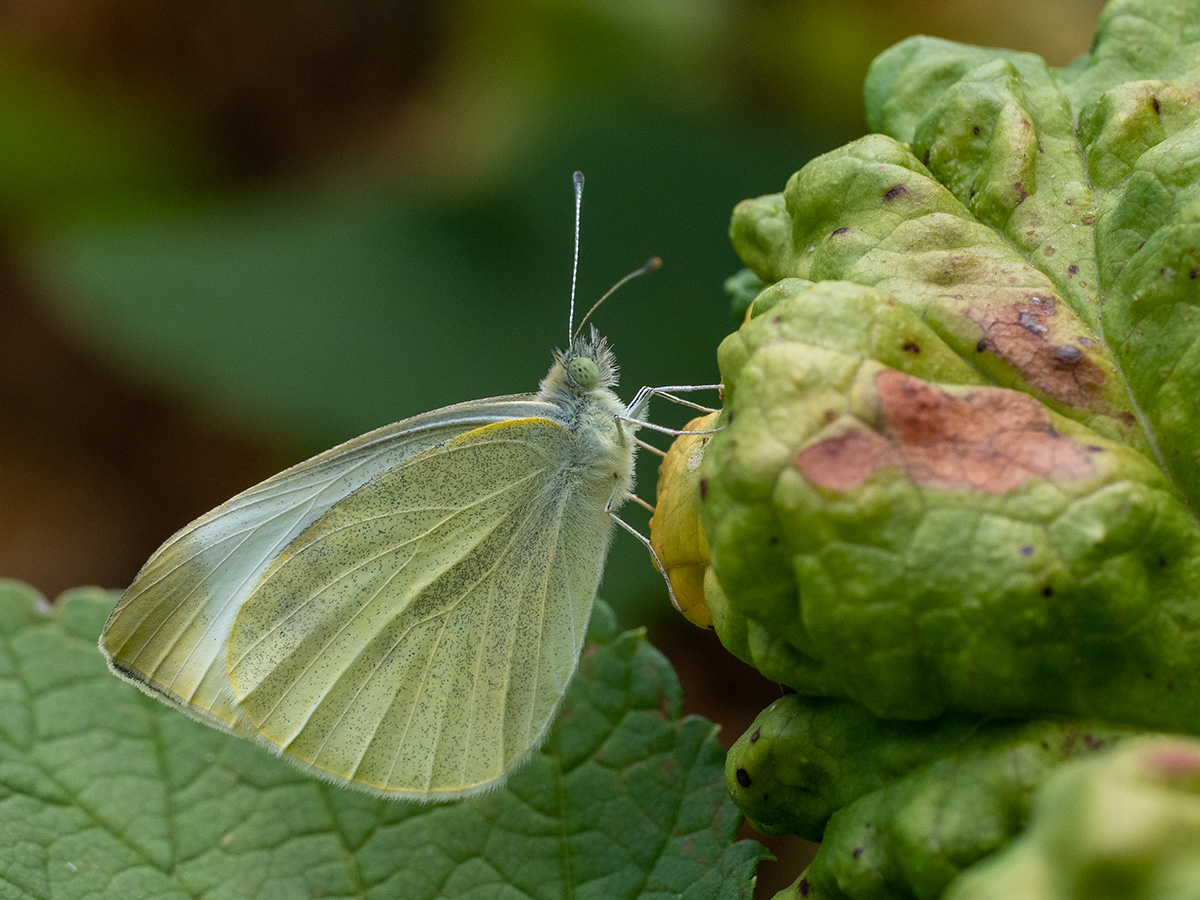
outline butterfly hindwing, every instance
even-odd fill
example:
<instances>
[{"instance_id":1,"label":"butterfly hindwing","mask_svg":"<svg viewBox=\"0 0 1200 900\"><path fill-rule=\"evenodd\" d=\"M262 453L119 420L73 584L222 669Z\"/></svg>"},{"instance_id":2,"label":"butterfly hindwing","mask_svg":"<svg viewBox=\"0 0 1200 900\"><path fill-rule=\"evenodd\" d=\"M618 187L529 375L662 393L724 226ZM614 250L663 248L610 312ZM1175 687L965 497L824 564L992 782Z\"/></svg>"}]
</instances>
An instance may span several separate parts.
<instances>
[{"instance_id":1,"label":"butterfly hindwing","mask_svg":"<svg viewBox=\"0 0 1200 900\"><path fill-rule=\"evenodd\" d=\"M477 428L418 455L366 483L319 517L276 557L240 607L229 640L228 664L238 710L266 740L323 774L391 795L447 798L471 793L498 781L513 764L540 744L576 666L611 527L601 502L580 495L584 488L570 464L574 435L556 421L535 416Z\"/></svg>"}]
</instances>

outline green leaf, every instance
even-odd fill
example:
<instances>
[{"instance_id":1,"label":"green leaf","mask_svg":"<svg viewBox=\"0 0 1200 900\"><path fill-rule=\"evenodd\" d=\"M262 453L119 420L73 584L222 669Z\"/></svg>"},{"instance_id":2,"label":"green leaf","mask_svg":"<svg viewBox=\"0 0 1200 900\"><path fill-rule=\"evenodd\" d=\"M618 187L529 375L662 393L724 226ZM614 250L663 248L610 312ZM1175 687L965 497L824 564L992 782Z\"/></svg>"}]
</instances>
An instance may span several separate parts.
<instances>
[{"instance_id":1,"label":"green leaf","mask_svg":"<svg viewBox=\"0 0 1200 900\"><path fill-rule=\"evenodd\" d=\"M732 842L740 820L721 783L722 755L710 722L680 715L681 694L671 668L638 631L619 634L606 608L597 609L579 674L572 684L560 719L546 747L499 790L471 801L436 807L389 802L316 781L253 745L197 724L108 674L94 643L116 597L97 590L72 591L47 611L31 590L11 581L0 586L0 897L65 899L88 896L179 898L433 897L544 898L556 897L749 898L755 864L766 852L754 842Z\"/></svg>"},{"instance_id":2,"label":"green leaf","mask_svg":"<svg viewBox=\"0 0 1200 900\"><path fill-rule=\"evenodd\" d=\"M924 720L948 713L1039 717L1051 713L1200 734L1200 404L1200 102L1200 1L1116 2L1104 13L1093 54L1060 71L1031 56L917 38L890 49L872 67L866 90L870 122L881 131L809 162L780 194L743 202L735 212L730 234L743 261L764 284L763 307L719 351L728 425L708 446L704 526L727 607L717 621L734 651L801 693L853 699L880 717Z\"/></svg>"},{"instance_id":3,"label":"green leaf","mask_svg":"<svg viewBox=\"0 0 1200 900\"><path fill-rule=\"evenodd\" d=\"M729 752L726 778L734 798L763 833L797 833L823 843L802 878L809 895L796 888L798 895L840 900L865 897L937 897L966 868L1019 835L1037 791L1065 761L1095 754L1131 737L1137 732L1092 721L1026 721L953 716L922 723L879 720L855 704L788 695L767 708Z\"/></svg>"},{"instance_id":4,"label":"green leaf","mask_svg":"<svg viewBox=\"0 0 1200 900\"><path fill-rule=\"evenodd\" d=\"M928 788L930 764L976 765L975 760L1004 771L1000 777L1016 784L1037 781L1038 758L1054 761L1094 752L1138 731L1093 721L988 719L977 716L949 716L927 722L879 719L854 703L789 694L769 706L730 750L726 764L727 786L739 806L747 811L756 830L771 835L792 833L819 841L834 814L863 797L885 788L894 796L928 794L913 785L923 778ZM960 775L944 779L944 790L972 792L991 790L985 781ZM1027 755L1021 764L1008 757L1014 750ZM976 797L963 807L983 810Z\"/></svg>"},{"instance_id":5,"label":"green leaf","mask_svg":"<svg viewBox=\"0 0 1200 900\"><path fill-rule=\"evenodd\" d=\"M1130 859L1117 859L1122 812L1087 805L1096 782L1052 789L1072 758L1150 728L1200 734L1200 157L1200 1L1115 0L1103 14L1092 53L1059 71L1030 55L915 37L885 52L871 67L864 93L873 134L809 162L779 193L745 201L734 211L730 237L749 273L738 277L735 294L761 280L746 322L720 346L725 428L708 444L697 492L713 569L706 595L716 629L729 650L797 692L768 708L731 751L726 775L734 798L761 830L823 840L807 874L779 897L871 900L953 897L1195 896L1200 877L1169 852L1154 850L1177 825L1190 852L1189 797L1129 826ZM1042 784L1052 797L1011 851Z\"/></svg>"},{"instance_id":6,"label":"green leaf","mask_svg":"<svg viewBox=\"0 0 1200 900\"><path fill-rule=\"evenodd\" d=\"M1077 896L1097 900L1158 900L1195 895L1200 844L1200 742L1180 738L1150 737L1128 743L1113 751L1066 766L1038 791L1029 825L1020 838L1002 852L973 867L954 882L944 896L948 900L996 900L1018 896L1026 900L1068 900Z\"/></svg>"}]
</instances>

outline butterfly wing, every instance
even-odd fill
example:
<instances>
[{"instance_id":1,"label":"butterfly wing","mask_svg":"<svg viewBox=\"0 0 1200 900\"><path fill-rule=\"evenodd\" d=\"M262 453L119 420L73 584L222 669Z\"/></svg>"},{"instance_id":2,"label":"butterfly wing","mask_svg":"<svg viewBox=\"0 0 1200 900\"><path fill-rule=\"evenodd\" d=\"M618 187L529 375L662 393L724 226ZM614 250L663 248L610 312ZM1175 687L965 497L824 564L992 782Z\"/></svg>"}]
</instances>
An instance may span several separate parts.
<instances>
[{"instance_id":1,"label":"butterfly wing","mask_svg":"<svg viewBox=\"0 0 1200 900\"><path fill-rule=\"evenodd\" d=\"M109 618L99 643L113 671L158 698L217 728L255 737L257 730L237 712L227 673L227 647L234 620L250 592L273 561L306 528L355 491L387 471L461 433L498 421L549 414L549 406L532 395L514 395L452 406L378 429L297 465L240 494L178 532L150 558Z\"/></svg>"},{"instance_id":2,"label":"butterfly wing","mask_svg":"<svg viewBox=\"0 0 1200 900\"><path fill-rule=\"evenodd\" d=\"M393 796L446 800L485 789L539 745L576 667L611 531L610 518L570 464L575 437L566 427L547 418L527 418L474 429L379 476L328 510L276 557L238 610L229 645L229 678L237 697L237 709L268 742L320 774Z\"/></svg>"}]
</instances>

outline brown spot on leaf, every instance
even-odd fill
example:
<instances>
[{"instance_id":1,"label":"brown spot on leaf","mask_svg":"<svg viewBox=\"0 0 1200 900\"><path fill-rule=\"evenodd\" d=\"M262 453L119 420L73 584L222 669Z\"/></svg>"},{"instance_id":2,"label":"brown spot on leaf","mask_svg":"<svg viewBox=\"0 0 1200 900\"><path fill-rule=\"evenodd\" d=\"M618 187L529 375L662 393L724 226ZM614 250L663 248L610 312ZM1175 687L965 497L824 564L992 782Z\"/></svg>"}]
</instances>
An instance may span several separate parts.
<instances>
[{"instance_id":1,"label":"brown spot on leaf","mask_svg":"<svg viewBox=\"0 0 1200 900\"><path fill-rule=\"evenodd\" d=\"M893 443L876 432L863 429L851 429L839 435L822 440L802 450L796 457L797 466L811 482L833 490L844 491L860 487L876 469L903 463Z\"/></svg>"},{"instance_id":2,"label":"brown spot on leaf","mask_svg":"<svg viewBox=\"0 0 1200 900\"><path fill-rule=\"evenodd\" d=\"M1043 406L1027 394L998 388L977 388L957 397L916 378L894 370L883 370L874 379L884 422L878 431L858 427L810 445L796 456L797 467L812 484L842 492L861 486L877 469L900 466L914 484L952 490L975 490L995 494L1016 490L1034 476L1050 479L1082 478L1094 470L1085 450L1053 429Z\"/></svg>"},{"instance_id":3,"label":"brown spot on leaf","mask_svg":"<svg viewBox=\"0 0 1200 900\"><path fill-rule=\"evenodd\" d=\"M903 343L902 350L905 352L913 354L920 354L921 352L919 345L911 341Z\"/></svg>"},{"instance_id":4,"label":"brown spot on leaf","mask_svg":"<svg viewBox=\"0 0 1200 900\"><path fill-rule=\"evenodd\" d=\"M888 190L885 194L883 198L885 202L889 202L909 192L906 186L902 184L897 184Z\"/></svg>"},{"instance_id":5,"label":"brown spot on leaf","mask_svg":"<svg viewBox=\"0 0 1200 900\"><path fill-rule=\"evenodd\" d=\"M974 488L990 493L1003 493L1019 486L1032 477L1075 478L1089 475L1093 468L1088 456L1077 444L1057 433L1049 423L1045 409L1033 398L1020 392L988 388L975 389L957 398L919 379L887 369L874 378L888 426L904 456L909 475L916 483L953 488Z\"/></svg>"},{"instance_id":6,"label":"brown spot on leaf","mask_svg":"<svg viewBox=\"0 0 1200 900\"><path fill-rule=\"evenodd\" d=\"M1070 264L1067 269L1069 276L1075 276L1078 272L1078 266L1075 264Z\"/></svg>"},{"instance_id":7,"label":"brown spot on leaf","mask_svg":"<svg viewBox=\"0 0 1200 900\"><path fill-rule=\"evenodd\" d=\"M749 743L756 743L760 739L761 735L761 729L756 729L751 735L749 739Z\"/></svg>"},{"instance_id":8,"label":"brown spot on leaf","mask_svg":"<svg viewBox=\"0 0 1200 900\"><path fill-rule=\"evenodd\" d=\"M1014 189L1018 196L1022 201L1027 198L1027 193L1024 187L1022 182L1016 182L1014 185Z\"/></svg>"},{"instance_id":9,"label":"brown spot on leaf","mask_svg":"<svg viewBox=\"0 0 1200 900\"><path fill-rule=\"evenodd\" d=\"M850 228L846 226L838 228L831 232L831 236L840 235L849 232Z\"/></svg>"},{"instance_id":10,"label":"brown spot on leaf","mask_svg":"<svg viewBox=\"0 0 1200 900\"><path fill-rule=\"evenodd\" d=\"M743 768L740 767L736 769L736 781L744 788L748 788L752 782L748 772Z\"/></svg>"},{"instance_id":11,"label":"brown spot on leaf","mask_svg":"<svg viewBox=\"0 0 1200 900\"><path fill-rule=\"evenodd\" d=\"M1193 776L1200 772L1200 753L1190 746L1179 743L1150 749L1144 753L1142 758L1147 769L1166 776Z\"/></svg>"},{"instance_id":12,"label":"brown spot on leaf","mask_svg":"<svg viewBox=\"0 0 1200 900\"><path fill-rule=\"evenodd\" d=\"M976 345L977 352L989 351L1011 364L1024 378L1029 385L1055 400L1073 407L1111 413L1101 390L1108 379L1102 367L1075 345L1062 340L1070 336L1054 334L1063 327L1056 323L1059 300L1051 294L1027 293L1021 302L969 307L964 315L978 325L983 333ZM1090 346L1092 342L1079 339L1078 343Z\"/></svg>"},{"instance_id":13,"label":"brown spot on leaf","mask_svg":"<svg viewBox=\"0 0 1200 900\"><path fill-rule=\"evenodd\" d=\"M1048 257L1052 257L1056 253L1056 249L1052 246L1046 246L1043 251L1044 256Z\"/></svg>"}]
</instances>

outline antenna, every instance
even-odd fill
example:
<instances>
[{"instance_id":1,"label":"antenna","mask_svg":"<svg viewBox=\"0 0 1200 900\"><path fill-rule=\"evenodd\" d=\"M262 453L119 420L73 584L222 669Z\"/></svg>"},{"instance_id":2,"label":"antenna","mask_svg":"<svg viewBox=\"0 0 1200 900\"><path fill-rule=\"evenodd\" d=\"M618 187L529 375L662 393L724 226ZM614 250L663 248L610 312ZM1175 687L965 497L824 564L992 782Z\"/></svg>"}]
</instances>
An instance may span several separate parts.
<instances>
[{"instance_id":1,"label":"antenna","mask_svg":"<svg viewBox=\"0 0 1200 900\"><path fill-rule=\"evenodd\" d=\"M662 259L656 256L651 258L639 268L629 273L612 286L600 299L595 302L580 322L579 326L574 331L572 337L577 336L582 327L599 306L618 289L632 279L648 273L657 269L662 265Z\"/></svg>"},{"instance_id":2,"label":"antenna","mask_svg":"<svg viewBox=\"0 0 1200 900\"><path fill-rule=\"evenodd\" d=\"M568 349L581 330L583 326L599 306L620 287L634 278L655 270L662 265L661 257L653 257L636 270L623 277L598 300L592 306L581 320L578 326L574 326L574 312L579 253L579 243L582 193L584 184L584 174L580 171L574 171L573 176L575 195L575 231L574 252L570 299L570 308L568 332Z\"/></svg>"},{"instance_id":3,"label":"antenna","mask_svg":"<svg viewBox=\"0 0 1200 900\"><path fill-rule=\"evenodd\" d=\"M580 171L574 171L573 176L575 204L574 253L570 297L570 307L567 345L568 349L576 332L573 324L579 252L580 218L582 192L584 185L584 174Z\"/></svg>"}]
</instances>

